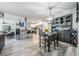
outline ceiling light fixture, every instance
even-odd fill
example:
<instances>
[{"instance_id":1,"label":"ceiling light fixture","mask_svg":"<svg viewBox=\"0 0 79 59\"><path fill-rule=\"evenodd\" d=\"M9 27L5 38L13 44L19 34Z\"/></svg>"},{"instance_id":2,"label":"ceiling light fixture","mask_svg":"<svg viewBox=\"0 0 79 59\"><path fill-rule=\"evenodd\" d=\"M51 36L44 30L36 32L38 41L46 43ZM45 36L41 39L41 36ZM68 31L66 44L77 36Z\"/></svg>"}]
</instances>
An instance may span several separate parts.
<instances>
[{"instance_id":1,"label":"ceiling light fixture","mask_svg":"<svg viewBox=\"0 0 79 59\"><path fill-rule=\"evenodd\" d=\"M54 15L52 15L52 9L54 9L57 5L57 4L53 6L49 5L52 3L48 2L48 6L49 12L49 18L48 16L49 19L47 20L52 20L54 17Z\"/></svg>"}]
</instances>

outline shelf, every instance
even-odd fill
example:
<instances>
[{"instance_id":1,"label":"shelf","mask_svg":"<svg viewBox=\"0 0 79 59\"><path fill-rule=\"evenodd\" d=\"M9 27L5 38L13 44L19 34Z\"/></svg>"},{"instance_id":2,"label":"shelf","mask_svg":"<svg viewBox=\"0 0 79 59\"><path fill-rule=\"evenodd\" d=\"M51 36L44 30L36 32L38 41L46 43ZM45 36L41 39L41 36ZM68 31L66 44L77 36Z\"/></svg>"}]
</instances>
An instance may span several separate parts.
<instances>
[{"instance_id":1,"label":"shelf","mask_svg":"<svg viewBox=\"0 0 79 59\"><path fill-rule=\"evenodd\" d=\"M62 28L62 29L66 30L63 28L71 28L72 26L72 14L68 15L67 15L57 18L55 18L52 22L52 27L50 27L55 30L51 30L54 31L56 30L54 29L58 29L57 28L60 30ZM58 28L58 27L60 27L60 29Z\"/></svg>"},{"instance_id":2,"label":"shelf","mask_svg":"<svg viewBox=\"0 0 79 59\"><path fill-rule=\"evenodd\" d=\"M68 15L67 17L66 15L66 22L70 22L72 19L72 15Z\"/></svg>"}]
</instances>

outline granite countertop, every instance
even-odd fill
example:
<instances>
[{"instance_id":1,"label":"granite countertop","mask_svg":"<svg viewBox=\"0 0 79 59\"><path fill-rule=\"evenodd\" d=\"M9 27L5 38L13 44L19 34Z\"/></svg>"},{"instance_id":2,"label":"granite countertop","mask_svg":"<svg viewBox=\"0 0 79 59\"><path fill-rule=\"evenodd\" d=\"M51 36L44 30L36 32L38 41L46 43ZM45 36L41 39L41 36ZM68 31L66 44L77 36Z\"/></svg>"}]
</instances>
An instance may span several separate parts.
<instances>
[{"instance_id":1,"label":"granite countertop","mask_svg":"<svg viewBox=\"0 0 79 59\"><path fill-rule=\"evenodd\" d=\"M54 33L48 33L47 35L51 36L52 35L56 33L57 32L52 32Z\"/></svg>"}]
</instances>

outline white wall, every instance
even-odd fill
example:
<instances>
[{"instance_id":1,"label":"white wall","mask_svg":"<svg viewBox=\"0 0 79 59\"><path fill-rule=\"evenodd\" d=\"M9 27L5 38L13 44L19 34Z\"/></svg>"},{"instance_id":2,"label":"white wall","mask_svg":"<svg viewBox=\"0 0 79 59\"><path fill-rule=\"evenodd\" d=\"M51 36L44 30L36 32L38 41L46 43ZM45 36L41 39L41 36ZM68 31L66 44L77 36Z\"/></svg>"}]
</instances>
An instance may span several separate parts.
<instances>
[{"instance_id":1,"label":"white wall","mask_svg":"<svg viewBox=\"0 0 79 59\"><path fill-rule=\"evenodd\" d=\"M16 20L20 18L20 16L18 16L8 13L4 13L4 18L14 20Z\"/></svg>"}]
</instances>

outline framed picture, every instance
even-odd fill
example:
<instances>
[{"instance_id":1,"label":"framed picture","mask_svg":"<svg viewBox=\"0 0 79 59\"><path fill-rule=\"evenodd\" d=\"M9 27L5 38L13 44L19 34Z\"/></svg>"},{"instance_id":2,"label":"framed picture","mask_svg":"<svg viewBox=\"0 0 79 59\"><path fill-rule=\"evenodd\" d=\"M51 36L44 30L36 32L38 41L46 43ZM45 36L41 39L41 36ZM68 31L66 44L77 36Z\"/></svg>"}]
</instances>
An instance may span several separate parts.
<instances>
[{"instance_id":1,"label":"framed picture","mask_svg":"<svg viewBox=\"0 0 79 59\"><path fill-rule=\"evenodd\" d=\"M21 22L19 23L20 27L24 27L24 22Z\"/></svg>"}]
</instances>

